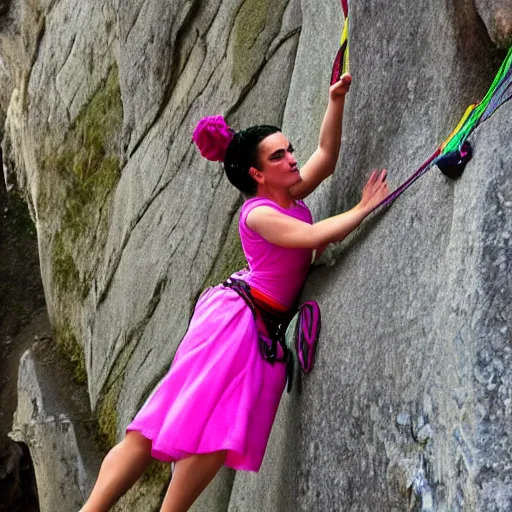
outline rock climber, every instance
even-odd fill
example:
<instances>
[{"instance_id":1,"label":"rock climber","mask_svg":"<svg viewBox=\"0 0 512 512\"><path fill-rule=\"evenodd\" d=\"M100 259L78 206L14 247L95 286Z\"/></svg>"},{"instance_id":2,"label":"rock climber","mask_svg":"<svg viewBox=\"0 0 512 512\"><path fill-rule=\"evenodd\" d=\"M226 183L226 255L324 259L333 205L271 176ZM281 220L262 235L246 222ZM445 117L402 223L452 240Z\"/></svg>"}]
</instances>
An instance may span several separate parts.
<instances>
[{"instance_id":1,"label":"rock climber","mask_svg":"<svg viewBox=\"0 0 512 512\"><path fill-rule=\"evenodd\" d=\"M238 131L231 129L221 116L206 117L197 124L193 138L203 156L211 161L222 161L228 180L247 198L240 210L239 231L249 269L235 274L229 282L207 289L198 300L188 329L177 351L170 369L128 427L125 438L107 454L102 464L97 481L81 512L106 512L137 480L153 458L175 463L172 478L161 508L161 512L182 512L188 509L223 465L238 470L259 471L286 379L286 367L278 353L271 362L262 353L260 335L270 335L267 323L259 321L242 295L247 293L255 304L278 322L295 306L310 267L313 251L319 253L330 243L340 241L356 228L378 203L388 195L385 170L373 172L363 189L360 202L347 212L313 223L311 213L303 201L320 183L334 172L341 144L342 121L346 95L351 85L351 76L345 73L330 89L328 105L321 127L318 147L301 170L298 166L292 145L279 128L265 124Z\"/></svg>"}]
</instances>

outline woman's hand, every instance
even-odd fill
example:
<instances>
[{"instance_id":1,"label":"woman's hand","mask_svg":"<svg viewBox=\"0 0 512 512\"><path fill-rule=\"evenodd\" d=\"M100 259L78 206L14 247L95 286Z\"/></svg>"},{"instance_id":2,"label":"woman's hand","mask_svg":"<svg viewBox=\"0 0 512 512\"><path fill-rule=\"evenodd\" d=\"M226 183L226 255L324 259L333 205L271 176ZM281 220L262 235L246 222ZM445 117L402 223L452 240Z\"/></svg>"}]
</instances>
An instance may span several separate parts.
<instances>
[{"instance_id":1,"label":"woman's hand","mask_svg":"<svg viewBox=\"0 0 512 512\"><path fill-rule=\"evenodd\" d=\"M333 101L337 101L344 98L349 91L352 79L351 74L346 73L341 76L339 80L330 87L329 92L329 98Z\"/></svg>"},{"instance_id":2,"label":"woman's hand","mask_svg":"<svg viewBox=\"0 0 512 512\"><path fill-rule=\"evenodd\" d=\"M385 169L380 172L376 170L373 172L365 185L362 194L362 198L358 206L364 209L365 212L370 213L373 209L376 206L390 194L386 180L387 172Z\"/></svg>"}]
</instances>

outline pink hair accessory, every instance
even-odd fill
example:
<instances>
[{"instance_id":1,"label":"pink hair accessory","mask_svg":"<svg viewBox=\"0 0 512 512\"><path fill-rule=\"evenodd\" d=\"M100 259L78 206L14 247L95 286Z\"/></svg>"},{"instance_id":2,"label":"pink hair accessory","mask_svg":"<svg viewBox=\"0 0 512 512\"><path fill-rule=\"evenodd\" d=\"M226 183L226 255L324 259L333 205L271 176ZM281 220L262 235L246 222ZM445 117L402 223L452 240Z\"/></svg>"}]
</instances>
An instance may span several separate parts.
<instances>
[{"instance_id":1,"label":"pink hair accessory","mask_svg":"<svg viewBox=\"0 0 512 512\"><path fill-rule=\"evenodd\" d=\"M234 132L227 124L222 116L209 116L201 119L198 123L193 133L193 140L197 146L202 156L211 161L224 161L225 155L230 142L233 138Z\"/></svg>"}]
</instances>

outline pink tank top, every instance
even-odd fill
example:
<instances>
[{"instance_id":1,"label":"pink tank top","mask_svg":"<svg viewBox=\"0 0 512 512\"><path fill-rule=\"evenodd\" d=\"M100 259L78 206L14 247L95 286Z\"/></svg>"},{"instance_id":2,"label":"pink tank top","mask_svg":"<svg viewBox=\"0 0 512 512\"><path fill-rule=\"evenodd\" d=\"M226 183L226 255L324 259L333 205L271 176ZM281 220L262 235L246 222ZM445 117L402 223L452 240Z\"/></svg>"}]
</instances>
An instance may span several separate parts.
<instances>
[{"instance_id":1,"label":"pink tank top","mask_svg":"<svg viewBox=\"0 0 512 512\"><path fill-rule=\"evenodd\" d=\"M310 211L303 201L297 201L295 206L287 209L266 198L256 197L248 200L243 204L240 214L239 229L242 245L249 267L249 271L236 274L234 277L245 280L248 284L275 300L287 308L293 307L301 291L311 263L312 249L297 249L280 247L267 241L256 232L248 228L246 222L247 216L252 209L259 206L269 206L280 212L310 224L312 223L312 217Z\"/></svg>"}]
</instances>

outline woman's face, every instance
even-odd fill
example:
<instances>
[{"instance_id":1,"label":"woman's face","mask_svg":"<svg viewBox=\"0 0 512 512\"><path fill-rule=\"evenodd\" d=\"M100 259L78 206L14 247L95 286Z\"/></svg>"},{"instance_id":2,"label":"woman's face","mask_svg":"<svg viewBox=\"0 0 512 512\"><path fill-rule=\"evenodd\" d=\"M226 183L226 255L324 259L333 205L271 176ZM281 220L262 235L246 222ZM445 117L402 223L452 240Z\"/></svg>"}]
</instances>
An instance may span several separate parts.
<instances>
[{"instance_id":1,"label":"woman's face","mask_svg":"<svg viewBox=\"0 0 512 512\"><path fill-rule=\"evenodd\" d=\"M286 137L279 131L268 136L260 142L259 146L258 163L258 171L264 179L264 183L268 186L279 188L288 188L300 181L301 179L297 163L293 155L294 150Z\"/></svg>"}]
</instances>

